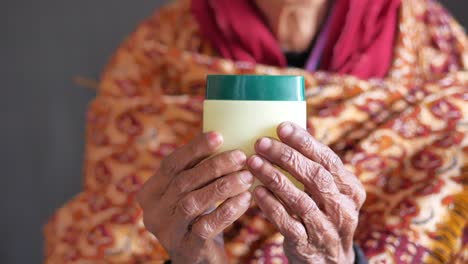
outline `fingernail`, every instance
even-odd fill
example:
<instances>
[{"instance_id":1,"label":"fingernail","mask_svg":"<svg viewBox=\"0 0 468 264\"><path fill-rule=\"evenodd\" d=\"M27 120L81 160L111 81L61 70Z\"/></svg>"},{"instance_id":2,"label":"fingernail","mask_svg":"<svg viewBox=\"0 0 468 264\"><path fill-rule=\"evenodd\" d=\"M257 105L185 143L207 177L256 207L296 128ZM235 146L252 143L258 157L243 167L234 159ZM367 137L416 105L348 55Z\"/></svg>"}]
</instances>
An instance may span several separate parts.
<instances>
[{"instance_id":1,"label":"fingernail","mask_svg":"<svg viewBox=\"0 0 468 264\"><path fill-rule=\"evenodd\" d=\"M259 187L255 189L255 193L258 198L262 198L266 196L266 194L267 194L265 189L261 187Z\"/></svg>"},{"instance_id":2,"label":"fingernail","mask_svg":"<svg viewBox=\"0 0 468 264\"><path fill-rule=\"evenodd\" d=\"M287 123L283 125L280 129L280 136L283 137L288 137L292 133L294 129L291 124Z\"/></svg>"},{"instance_id":3,"label":"fingernail","mask_svg":"<svg viewBox=\"0 0 468 264\"><path fill-rule=\"evenodd\" d=\"M250 161L250 164L249 164L252 169L257 169L261 167L263 163L262 159L261 158L257 156L253 156Z\"/></svg>"},{"instance_id":4,"label":"fingernail","mask_svg":"<svg viewBox=\"0 0 468 264\"><path fill-rule=\"evenodd\" d=\"M271 139L267 138L264 138L260 139L258 146L261 151L265 151L269 149L270 148L272 144Z\"/></svg>"},{"instance_id":5,"label":"fingernail","mask_svg":"<svg viewBox=\"0 0 468 264\"><path fill-rule=\"evenodd\" d=\"M207 136L209 145L214 148L215 147L219 146L222 143L223 139L221 135L217 132L209 132Z\"/></svg>"},{"instance_id":6,"label":"fingernail","mask_svg":"<svg viewBox=\"0 0 468 264\"><path fill-rule=\"evenodd\" d=\"M250 172L246 171L241 173L240 178L243 183L247 185L250 185L251 184L253 180L253 176Z\"/></svg>"},{"instance_id":7,"label":"fingernail","mask_svg":"<svg viewBox=\"0 0 468 264\"><path fill-rule=\"evenodd\" d=\"M244 194L239 197L239 200L240 204L246 205L250 205L251 200L251 196L250 192L245 192Z\"/></svg>"},{"instance_id":8,"label":"fingernail","mask_svg":"<svg viewBox=\"0 0 468 264\"><path fill-rule=\"evenodd\" d=\"M243 165L245 163L246 159L246 155L241 151L237 150L238 151L234 151L233 154L234 160L238 163L236 164Z\"/></svg>"}]
</instances>

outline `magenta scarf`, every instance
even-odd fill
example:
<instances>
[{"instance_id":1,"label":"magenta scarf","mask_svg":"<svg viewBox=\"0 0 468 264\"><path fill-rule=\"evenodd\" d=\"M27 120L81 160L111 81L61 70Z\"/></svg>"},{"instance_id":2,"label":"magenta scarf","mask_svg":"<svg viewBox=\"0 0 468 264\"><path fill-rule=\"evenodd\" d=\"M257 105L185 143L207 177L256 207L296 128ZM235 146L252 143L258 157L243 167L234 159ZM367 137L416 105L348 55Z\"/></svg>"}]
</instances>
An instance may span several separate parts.
<instances>
[{"instance_id":1,"label":"magenta scarf","mask_svg":"<svg viewBox=\"0 0 468 264\"><path fill-rule=\"evenodd\" d=\"M233 60L252 62L283 67L287 65L286 60L277 41L262 19L260 12L251 0L192 0L192 12L195 18L199 22L201 32L205 38L209 40L222 57Z\"/></svg>"},{"instance_id":2,"label":"magenta scarf","mask_svg":"<svg viewBox=\"0 0 468 264\"><path fill-rule=\"evenodd\" d=\"M354 75L361 78L384 77L387 73L392 61L393 48L397 27L399 9L401 0L336 0L327 21L327 30L323 33L326 44L321 55L320 69L335 72ZM200 27L201 32L212 44L222 57L228 59L283 67L287 65L286 59L277 41L265 23L260 12L251 0L192 0L192 12Z\"/></svg>"}]
</instances>

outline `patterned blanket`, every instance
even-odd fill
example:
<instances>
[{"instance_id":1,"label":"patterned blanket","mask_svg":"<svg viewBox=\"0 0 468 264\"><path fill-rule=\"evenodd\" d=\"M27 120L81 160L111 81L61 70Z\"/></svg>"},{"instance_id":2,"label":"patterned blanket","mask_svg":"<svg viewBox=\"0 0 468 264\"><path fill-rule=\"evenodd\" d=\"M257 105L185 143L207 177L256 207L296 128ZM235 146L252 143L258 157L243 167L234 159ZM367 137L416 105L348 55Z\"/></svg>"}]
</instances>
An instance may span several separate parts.
<instances>
[{"instance_id":1,"label":"patterned blanket","mask_svg":"<svg viewBox=\"0 0 468 264\"><path fill-rule=\"evenodd\" d=\"M230 61L220 58L210 44L201 38L198 27L190 13L188 0L179 0L161 9L141 24L116 52L104 72L96 99L90 104L87 119L83 190L53 215L45 228L46 248L45 263L162 263L168 256L155 237L146 231L142 222L141 212L134 199L135 194L145 180L153 174L165 156L200 132L206 74L214 73L235 74L285 74L304 75L306 82L309 132L337 152L350 170L354 172L365 186L368 198L362 209L355 239L372 263L468 263L468 166L468 66L467 39L463 30L437 2L430 0L403 0L391 68L386 78L366 80L324 72L311 73L295 68L280 68ZM245 215L225 232L225 246L232 263L284 263L282 237L254 205Z\"/></svg>"}]
</instances>

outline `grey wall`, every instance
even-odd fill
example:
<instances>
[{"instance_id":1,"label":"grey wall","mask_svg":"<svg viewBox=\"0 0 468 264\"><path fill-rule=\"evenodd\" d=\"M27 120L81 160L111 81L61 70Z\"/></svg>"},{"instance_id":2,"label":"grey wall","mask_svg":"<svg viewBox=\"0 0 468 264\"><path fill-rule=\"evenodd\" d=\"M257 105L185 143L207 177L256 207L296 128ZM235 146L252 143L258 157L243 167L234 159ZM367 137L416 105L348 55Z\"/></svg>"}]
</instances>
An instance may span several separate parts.
<instances>
[{"instance_id":1,"label":"grey wall","mask_svg":"<svg viewBox=\"0 0 468 264\"><path fill-rule=\"evenodd\" d=\"M42 256L42 239L41 228L53 211L69 199L80 190L83 149L84 116L87 104L94 95L92 91L79 87L72 82L73 78L78 75L97 79L107 60L122 39L146 16L164 1L151 0L86 0L76 1L42 0L16 0L14 1L2 1L0 8L0 81L1 92L0 99L0 187L0 263L40 263ZM468 3L464 1L447 0L447 4L467 26L467 17L463 15Z\"/></svg>"},{"instance_id":2,"label":"grey wall","mask_svg":"<svg viewBox=\"0 0 468 264\"><path fill-rule=\"evenodd\" d=\"M40 263L42 256L42 226L55 209L60 206L80 190L82 169L84 118L87 104L94 95L93 91L74 85L73 78L78 75L98 79L100 71L105 65L109 57L125 36L133 30L139 22L165 1L149 0L89 0L71 1L49 0L16 0L12 1L1 1L0 8L1 21L0 26L0 85L1 89L0 102L0 169L1 173L0 206L0 263Z\"/></svg>"}]
</instances>

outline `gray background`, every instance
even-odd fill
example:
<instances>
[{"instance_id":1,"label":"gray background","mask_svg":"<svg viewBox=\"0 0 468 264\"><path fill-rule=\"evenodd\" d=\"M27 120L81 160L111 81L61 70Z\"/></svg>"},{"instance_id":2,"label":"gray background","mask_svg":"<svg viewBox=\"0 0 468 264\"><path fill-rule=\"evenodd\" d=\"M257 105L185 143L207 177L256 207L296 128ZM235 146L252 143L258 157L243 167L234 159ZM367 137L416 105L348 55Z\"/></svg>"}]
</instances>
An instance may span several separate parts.
<instances>
[{"instance_id":1,"label":"gray background","mask_svg":"<svg viewBox=\"0 0 468 264\"><path fill-rule=\"evenodd\" d=\"M20 0L8 1L2 0L0 7L0 75L2 94L0 98L0 161L1 180L0 199L0 263L40 263L42 258L42 227L54 210L80 191L83 148L84 117L87 104L94 95L93 91L78 86L73 83L74 76L84 76L97 79L108 58L126 35L132 31L139 22L165 1L149 0L86 0L76 1L42 0ZM464 1L446 0L446 4L464 24L468 24L468 18L464 15L468 3Z\"/></svg>"}]
</instances>

